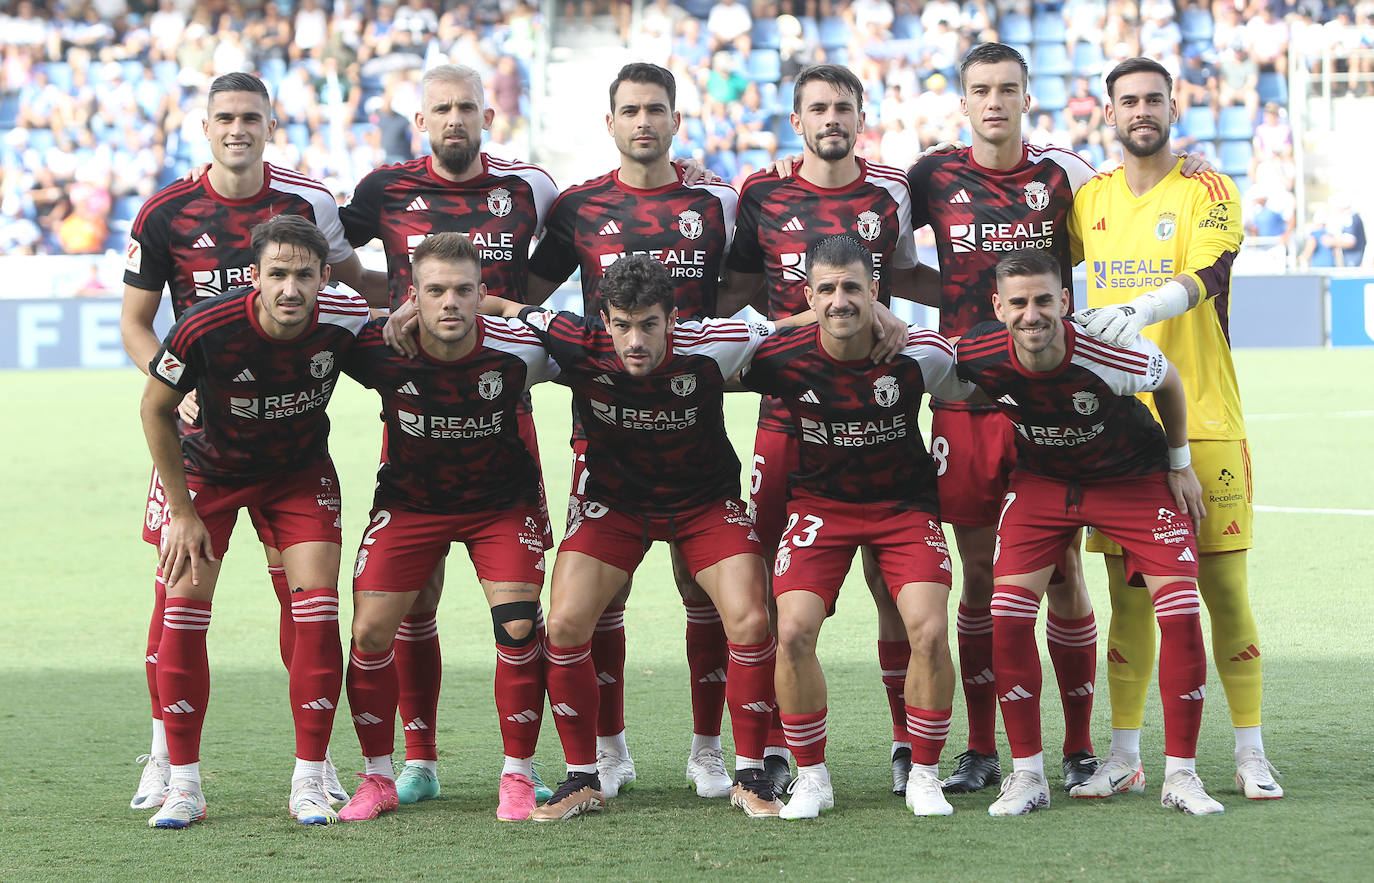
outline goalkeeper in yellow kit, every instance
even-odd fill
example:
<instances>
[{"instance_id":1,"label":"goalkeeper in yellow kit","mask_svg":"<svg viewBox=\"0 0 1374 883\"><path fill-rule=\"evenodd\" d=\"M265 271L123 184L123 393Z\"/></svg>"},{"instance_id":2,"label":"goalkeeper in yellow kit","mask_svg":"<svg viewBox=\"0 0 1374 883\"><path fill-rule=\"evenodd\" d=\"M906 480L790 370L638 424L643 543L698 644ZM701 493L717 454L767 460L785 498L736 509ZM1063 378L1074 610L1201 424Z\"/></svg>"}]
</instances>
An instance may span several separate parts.
<instances>
[{"instance_id":1,"label":"goalkeeper in yellow kit","mask_svg":"<svg viewBox=\"0 0 1374 883\"><path fill-rule=\"evenodd\" d=\"M1199 589L1211 617L1213 654L1229 704L1236 738L1237 782L1249 799L1275 799L1284 795L1264 754L1261 733L1262 676L1258 634L1247 592L1246 551L1252 544L1252 484L1243 417L1228 335L1231 266L1243 240L1239 195L1230 177L1212 171L1185 178L1178 173L1181 160L1169 153L1170 125L1178 118L1168 71L1153 59L1133 58L1120 63L1107 76L1106 123L1114 126L1124 149L1124 166L1088 181L1075 196L1069 225L1075 256L1086 260L1089 308L1076 314L1088 334L1123 347L1142 333L1156 343L1181 373L1187 395L1188 429L1193 468L1202 484L1207 517L1198 525ZM1155 654L1155 631L1149 594L1129 586L1120 549L1098 534L1088 538L1088 550L1105 552L1113 611L1108 640L1108 671L1113 722L1110 755L1090 780L1071 791L1074 797L1103 797L1144 788L1144 775L1139 760L1139 732Z\"/></svg>"}]
</instances>

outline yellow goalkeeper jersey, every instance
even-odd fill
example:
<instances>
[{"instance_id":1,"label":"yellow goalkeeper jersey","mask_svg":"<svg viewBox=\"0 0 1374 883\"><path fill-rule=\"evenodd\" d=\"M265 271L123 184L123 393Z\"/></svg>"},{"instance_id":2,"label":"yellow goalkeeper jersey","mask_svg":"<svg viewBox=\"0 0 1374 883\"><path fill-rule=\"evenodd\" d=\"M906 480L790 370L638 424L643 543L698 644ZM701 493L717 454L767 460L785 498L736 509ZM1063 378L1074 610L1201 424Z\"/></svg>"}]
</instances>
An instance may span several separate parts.
<instances>
[{"instance_id":1,"label":"yellow goalkeeper jersey","mask_svg":"<svg viewBox=\"0 0 1374 883\"><path fill-rule=\"evenodd\" d=\"M1182 177L1181 158L1167 176L1146 193L1136 197L1128 187L1124 167L1092 178L1075 195L1069 222L1074 259L1087 261L1087 306L1098 307L1126 302L1183 274L1193 277L1203 294L1203 302L1180 316L1147 326L1141 333L1155 342L1179 370L1187 395L1189 438L1203 440L1245 438L1241 401L1229 344L1230 270L1244 237L1237 189L1230 178L1214 171ZM1152 396L1142 396L1145 403L1153 409Z\"/></svg>"}]
</instances>

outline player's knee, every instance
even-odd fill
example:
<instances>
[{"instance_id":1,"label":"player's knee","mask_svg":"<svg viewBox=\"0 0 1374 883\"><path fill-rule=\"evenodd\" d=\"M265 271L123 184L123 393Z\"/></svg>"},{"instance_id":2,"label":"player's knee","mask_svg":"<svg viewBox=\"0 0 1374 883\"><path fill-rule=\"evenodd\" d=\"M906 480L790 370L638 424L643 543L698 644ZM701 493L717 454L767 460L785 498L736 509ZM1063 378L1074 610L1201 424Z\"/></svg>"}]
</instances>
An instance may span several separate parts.
<instances>
[{"instance_id":1,"label":"player's knee","mask_svg":"<svg viewBox=\"0 0 1374 883\"><path fill-rule=\"evenodd\" d=\"M383 624L374 622L354 622L352 629L353 633L352 637L354 646L359 650L366 653L379 653L389 648L394 641L396 632L394 628L388 630Z\"/></svg>"},{"instance_id":2,"label":"player's knee","mask_svg":"<svg viewBox=\"0 0 1374 883\"><path fill-rule=\"evenodd\" d=\"M491 607L495 641L498 645L515 648L527 646L534 638L534 622L537 615L537 603L533 601L519 601L495 605Z\"/></svg>"},{"instance_id":3,"label":"player's knee","mask_svg":"<svg viewBox=\"0 0 1374 883\"><path fill-rule=\"evenodd\" d=\"M991 602L994 586L993 569L991 561L967 559L961 562L962 572L962 594L961 601L967 605L977 607L987 607Z\"/></svg>"},{"instance_id":4,"label":"player's knee","mask_svg":"<svg viewBox=\"0 0 1374 883\"><path fill-rule=\"evenodd\" d=\"M778 625L778 643L780 655L787 658L801 658L814 655L818 635L817 630L808 623L780 614Z\"/></svg>"},{"instance_id":5,"label":"player's knee","mask_svg":"<svg viewBox=\"0 0 1374 883\"><path fill-rule=\"evenodd\" d=\"M591 623L583 623L555 613L550 613L546 618L545 625L547 642L551 645L559 647L577 647L590 641L595 625L594 619Z\"/></svg>"},{"instance_id":6,"label":"player's knee","mask_svg":"<svg viewBox=\"0 0 1374 883\"><path fill-rule=\"evenodd\" d=\"M907 636L911 649L911 660L938 661L942 656L949 657L948 640L948 621L934 622L932 618L907 627Z\"/></svg>"},{"instance_id":7,"label":"player's knee","mask_svg":"<svg viewBox=\"0 0 1374 883\"><path fill-rule=\"evenodd\" d=\"M769 622L766 610L761 607L756 610L751 610L740 616L733 617L730 622L725 624L728 638L734 643L741 644L755 644L766 640L769 633Z\"/></svg>"}]
</instances>

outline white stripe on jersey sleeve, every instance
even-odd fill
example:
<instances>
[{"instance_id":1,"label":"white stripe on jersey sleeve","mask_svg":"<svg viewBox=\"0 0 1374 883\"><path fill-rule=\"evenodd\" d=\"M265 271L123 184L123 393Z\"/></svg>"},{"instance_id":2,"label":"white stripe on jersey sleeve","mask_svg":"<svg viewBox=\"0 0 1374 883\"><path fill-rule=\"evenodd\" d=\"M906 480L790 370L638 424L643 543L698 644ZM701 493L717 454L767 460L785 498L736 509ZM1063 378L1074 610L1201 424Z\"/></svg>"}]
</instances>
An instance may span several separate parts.
<instances>
[{"instance_id":1,"label":"white stripe on jersey sleeve","mask_svg":"<svg viewBox=\"0 0 1374 883\"><path fill-rule=\"evenodd\" d=\"M1156 344L1143 336L1129 347L1121 348L1099 342L1081 333L1074 336L1074 350L1071 361L1099 376L1115 394L1126 396L1156 390L1167 374L1169 363Z\"/></svg>"},{"instance_id":2,"label":"white stripe on jersey sleeve","mask_svg":"<svg viewBox=\"0 0 1374 883\"><path fill-rule=\"evenodd\" d=\"M1028 155L1037 162L1048 161L1059 165L1065 172L1069 179L1074 195L1089 180L1097 174L1092 165L1077 153L1057 147L1039 147L1027 144Z\"/></svg>"},{"instance_id":3,"label":"white stripe on jersey sleeve","mask_svg":"<svg viewBox=\"0 0 1374 883\"><path fill-rule=\"evenodd\" d=\"M559 192L556 184L549 173L535 164L507 160L488 156L487 161L488 172L494 174L506 174L522 178L531 188L536 211L536 227L532 238L537 239L542 236L547 215Z\"/></svg>"},{"instance_id":4,"label":"white stripe on jersey sleeve","mask_svg":"<svg viewBox=\"0 0 1374 883\"><path fill-rule=\"evenodd\" d=\"M329 243L327 262L332 265L347 259L353 252L352 246L347 242L338 212L338 206L334 198L322 184L297 173L267 164L269 186L276 191L297 194L311 203L315 217L315 222Z\"/></svg>"},{"instance_id":5,"label":"white stripe on jersey sleeve","mask_svg":"<svg viewBox=\"0 0 1374 883\"><path fill-rule=\"evenodd\" d=\"M972 395L976 388L972 382L957 378L954 348L946 338L936 332L915 324L909 326L907 344L900 354L917 362L921 368L926 392L934 397L948 401L964 401Z\"/></svg>"},{"instance_id":6,"label":"white stripe on jersey sleeve","mask_svg":"<svg viewBox=\"0 0 1374 883\"><path fill-rule=\"evenodd\" d=\"M714 318L699 322L679 323L674 330L673 346L675 354L704 355L716 361L724 378L728 379L747 365L760 345L774 333L776 327L749 306L736 315L743 317L727 319Z\"/></svg>"},{"instance_id":7,"label":"white stripe on jersey sleeve","mask_svg":"<svg viewBox=\"0 0 1374 883\"><path fill-rule=\"evenodd\" d=\"M370 318L369 308L366 302L358 295L327 287L318 296L318 322L344 327L356 336Z\"/></svg>"},{"instance_id":8,"label":"white stripe on jersey sleeve","mask_svg":"<svg viewBox=\"0 0 1374 883\"><path fill-rule=\"evenodd\" d=\"M700 182L690 186L706 190L716 197L721 204L726 236L723 255L728 255L733 241L739 197L733 187L720 182L710 183Z\"/></svg>"},{"instance_id":9,"label":"white stripe on jersey sleeve","mask_svg":"<svg viewBox=\"0 0 1374 883\"><path fill-rule=\"evenodd\" d=\"M511 318L479 316L484 326L484 344L493 349L515 355L527 365L526 393L536 383L551 380L559 375L560 369L544 348L538 337L520 320Z\"/></svg>"},{"instance_id":10,"label":"white stripe on jersey sleeve","mask_svg":"<svg viewBox=\"0 0 1374 883\"><path fill-rule=\"evenodd\" d=\"M896 203L899 228L893 259L893 269L909 269L917 266L917 256L912 225L912 203L910 190L905 174L894 167L866 161L866 180L870 183L886 189Z\"/></svg>"}]
</instances>

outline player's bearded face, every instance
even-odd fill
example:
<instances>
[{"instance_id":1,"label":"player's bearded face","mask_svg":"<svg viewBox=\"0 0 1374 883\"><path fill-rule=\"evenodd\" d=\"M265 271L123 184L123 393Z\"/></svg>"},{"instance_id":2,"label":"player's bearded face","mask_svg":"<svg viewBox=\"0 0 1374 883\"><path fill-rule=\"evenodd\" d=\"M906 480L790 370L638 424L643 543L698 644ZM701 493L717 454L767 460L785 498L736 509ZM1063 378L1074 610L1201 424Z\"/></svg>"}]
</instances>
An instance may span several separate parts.
<instances>
[{"instance_id":1,"label":"player's bearded face","mask_svg":"<svg viewBox=\"0 0 1374 883\"><path fill-rule=\"evenodd\" d=\"M270 106L264 96L249 92L221 92L216 94L207 109L207 117L203 125L216 164L230 170L244 170L261 163L265 146L275 127L275 121L271 119Z\"/></svg>"},{"instance_id":2,"label":"player's bearded face","mask_svg":"<svg viewBox=\"0 0 1374 883\"><path fill-rule=\"evenodd\" d=\"M304 331L313 318L318 295L328 281L329 269L316 254L300 246L268 242L259 261L250 267L251 280L260 292L255 304L255 313L264 331L274 338L290 339Z\"/></svg>"},{"instance_id":3,"label":"player's bearded face","mask_svg":"<svg viewBox=\"0 0 1374 883\"><path fill-rule=\"evenodd\" d=\"M817 322L826 335L841 341L872 332L872 307L877 295L877 283L872 277L871 267L856 262L846 266L815 265L809 269L806 293L808 303L817 315Z\"/></svg>"},{"instance_id":4,"label":"player's bearded face","mask_svg":"<svg viewBox=\"0 0 1374 883\"><path fill-rule=\"evenodd\" d=\"M464 174L478 157L481 147L482 130L490 127L494 114L492 109L484 107L484 97L474 83L465 81L457 83L432 83L425 89L422 112L417 115L417 126L428 134L432 155L443 169L453 174Z\"/></svg>"},{"instance_id":5,"label":"player's bearded face","mask_svg":"<svg viewBox=\"0 0 1374 883\"><path fill-rule=\"evenodd\" d=\"M480 283L480 271L475 264L465 261L452 262L432 258L421 262L415 268L415 283L413 287L420 323L420 343L428 350L442 355L441 349L462 342L470 336L475 327L478 307L486 288Z\"/></svg>"},{"instance_id":6,"label":"player's bearded face","mask_svg":"<svg viewBox=\"0 0 1374 883\"><path fill-rule=\"evenodd\" d=\"M633 311L626 311L611 307L602 312L602 318L612 338L614 347L627 373L633 376L643 376L649 374L663 362L667 352L669 330L676 319L676 310L666 314L660 305L650 308Z\"/></svg>"},{"instance_id":7,"label":"player's bearded face","mask_svg":"<svg viewBox=\"0 0 1374 883\"><path fill-rule=\"evenodd\" d=\"M998 289L994 297L994 309L999 320L1003 322L1011 333L1017 352L1024 357L1056 352L1064 347L1063 318L1068 308L1068 297L1058 280L1051 275L1045 274L1034 276L1017 276L997 280Z\"/></svg>"},{"instance_id":8,"label":"player's bearded face","mask_svg":"<svg viewBox=\"0 0 1374 883\"><path fill-rule=\"evenodd\" d=\"M822 81L812 81L804 84L800 112L792 115L793 129L800 134L808 152L824 160L831 161L842 160L852 155L859 132L863 130L864 120L857 98L846 91L840 90Z\"/></svg>"},{"instance_id":9,"label":"player's bearded face","mask_svg":"<svg viewBox=\"0 0 1374 883\"><path fill-rule=\"evenodd\" d=\"M1124 149L1135 157L1150 157L1168 149L1174 109L1167 82L1158 74L1144 72L1122 76L1114 84L1114 96L1106 106L1106 121L1114 126Z\"/></svg>"},{"instance_id":10,"label":"player's bearded face","mask_svg":"<svg viewBox=\"0 0 1374 883\"><path fill-rule=\"evenodd\" d=\"M671 108L667 92L661 85L644 83L623 82L617 88L614 112L607 116L608 128L621 155L636 162L647 165L664 159L669 152L680 121L680 115Z\"/></svg>"}]
</instances>

